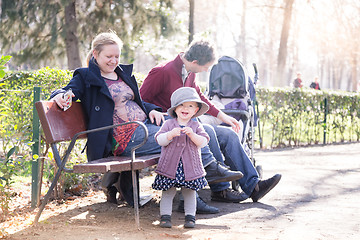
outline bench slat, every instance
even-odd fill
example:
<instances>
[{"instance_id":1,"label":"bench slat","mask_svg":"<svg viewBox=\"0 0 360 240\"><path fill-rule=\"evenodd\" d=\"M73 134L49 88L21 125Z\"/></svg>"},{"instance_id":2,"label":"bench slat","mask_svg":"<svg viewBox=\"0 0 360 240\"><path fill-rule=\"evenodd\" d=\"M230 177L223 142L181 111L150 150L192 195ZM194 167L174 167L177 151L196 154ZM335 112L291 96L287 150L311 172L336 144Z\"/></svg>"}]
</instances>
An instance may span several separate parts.
<instances>
[{"instance_id":1,"label":"bench slat","mask_svg":"<svg viewBox=\"0 0 360 240\"><path fill-rule=\"evenodd\" d=\"M73 166L74 173L99 173L112 172L131 171L131 157L119 156L110 156L112 157L104 158L100 159L86 163L78 164ZM138 170L157 164L158 160L160 156L158 153L153 155L149 155L136 157L134 163L134 170Z\"/></svg>"}]
</instances>

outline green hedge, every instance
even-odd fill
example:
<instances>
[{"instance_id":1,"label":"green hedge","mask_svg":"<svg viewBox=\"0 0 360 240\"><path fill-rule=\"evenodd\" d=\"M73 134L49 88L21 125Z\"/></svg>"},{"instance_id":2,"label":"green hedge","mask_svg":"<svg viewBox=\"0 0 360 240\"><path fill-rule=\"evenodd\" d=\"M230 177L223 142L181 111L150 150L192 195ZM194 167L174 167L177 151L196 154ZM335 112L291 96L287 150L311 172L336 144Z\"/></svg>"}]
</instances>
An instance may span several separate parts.
<instances>
[{"instance_id":1,"label":"green hedge","mask_svg":"<svg viewBox=\"0 0 360 240\"><path fill-rule=\"evenodd\" d=\"M8 149L14 146L19 146L20 154L24 154L30 150L32 135L33 91L33 86L40 86L42 89L41 99L48 99L52 91L60 86L64 86L70 79L73 74L69 71L57 69L44 68L37 71L27 72L16 72L8 73L0 82L0 118L1 122L0 127L0 135L2 151L1 150L0 155L4 156Z\"/></svg>"},{"instance_id":2,"label":"green hedge","mask_svg":"<svg viewBox=\"0 0 360 240\"><path fill-rule=\"evenodd\" d=\"M321 91L312 89L284 88L265 88L259 87L256 94L260 115L260 131L263 138L263 147L277 147L306 145L322 143L333 143L340 142L359 141L360 137L360 110L359 112L360 97L359 93L336 91Z\"/></svg>"}]
</instances>

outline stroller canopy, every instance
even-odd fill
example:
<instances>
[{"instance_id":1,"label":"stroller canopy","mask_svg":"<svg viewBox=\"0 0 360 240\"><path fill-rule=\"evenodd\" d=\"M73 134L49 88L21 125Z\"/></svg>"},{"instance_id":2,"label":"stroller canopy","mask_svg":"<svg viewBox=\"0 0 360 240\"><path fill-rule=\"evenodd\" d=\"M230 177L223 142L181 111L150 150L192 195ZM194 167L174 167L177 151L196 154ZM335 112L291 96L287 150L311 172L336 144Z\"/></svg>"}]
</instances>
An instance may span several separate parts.
<instances>
[{"instance_id":1,"label":"stroller canopy","mask_svg":"<svg viewBox=\"0 0 360 240\"><path fill-rule=\"evenodd\" d=\"M245 98L248 94L249 87L248 84L248 74L245 68L241 62L231 57L227 56L224 56L219 59L217 64L213 66L210 73L209 84L209 98L212 99L216 95L220 98Z\"/></svg>"}]
</instances>

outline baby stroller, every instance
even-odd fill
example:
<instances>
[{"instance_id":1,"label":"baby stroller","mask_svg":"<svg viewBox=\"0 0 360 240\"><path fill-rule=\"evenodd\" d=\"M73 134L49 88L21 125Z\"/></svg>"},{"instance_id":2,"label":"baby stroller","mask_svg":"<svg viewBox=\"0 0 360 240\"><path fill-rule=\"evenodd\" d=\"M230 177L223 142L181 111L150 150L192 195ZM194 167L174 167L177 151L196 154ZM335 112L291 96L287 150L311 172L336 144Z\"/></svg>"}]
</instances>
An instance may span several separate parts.
<instances>
[{"instance_id":1,"label":"baby stroller","mask_svg":"<svg viewBox=\"0 0 360 240\"><path fill-rule=\"evenodd\" d=\"M239 137L242 144L249 157L253 163L261 179L262 176L262 166L256 166L254 155L254 132L257 125L258 118L254 107L255 93L255 85L258 78L256 66L257 65L253 64L255 72L254 83L248 75L247 70L241 62L233 58L227 56L223 56L219 60L217 64L213 66L210 73L208 89L208 95L213 104L219 108L225 113L232 116L243 123L242 131L239 133ZM217 122L211 122L204 120L201 121L213 124L224 124ZM233 188L238 189L234 181Z\"/></svg>"}]
</instances>

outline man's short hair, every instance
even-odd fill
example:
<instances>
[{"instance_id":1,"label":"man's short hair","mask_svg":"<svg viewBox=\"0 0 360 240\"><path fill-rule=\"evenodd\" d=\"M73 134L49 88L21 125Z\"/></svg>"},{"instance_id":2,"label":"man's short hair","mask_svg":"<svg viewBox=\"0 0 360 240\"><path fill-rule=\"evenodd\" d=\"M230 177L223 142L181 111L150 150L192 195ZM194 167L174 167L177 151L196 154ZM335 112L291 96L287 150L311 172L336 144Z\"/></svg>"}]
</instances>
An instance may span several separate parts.
<instances>
[{"instance_id":1,"label":"man's short hair","mask_svg":"<svg viewBox=\"0 0 360 240\"><path fill-rule=\"evenodd\" d=\"M189 48L185 51L184 56L187 61L191 62L195 60L197 61L198 65L202 66L207 64L207 63L215 61L215 51L213 46L210 42L202 40L194 41L190 44Z\"/></svg>"}]
</instances>

